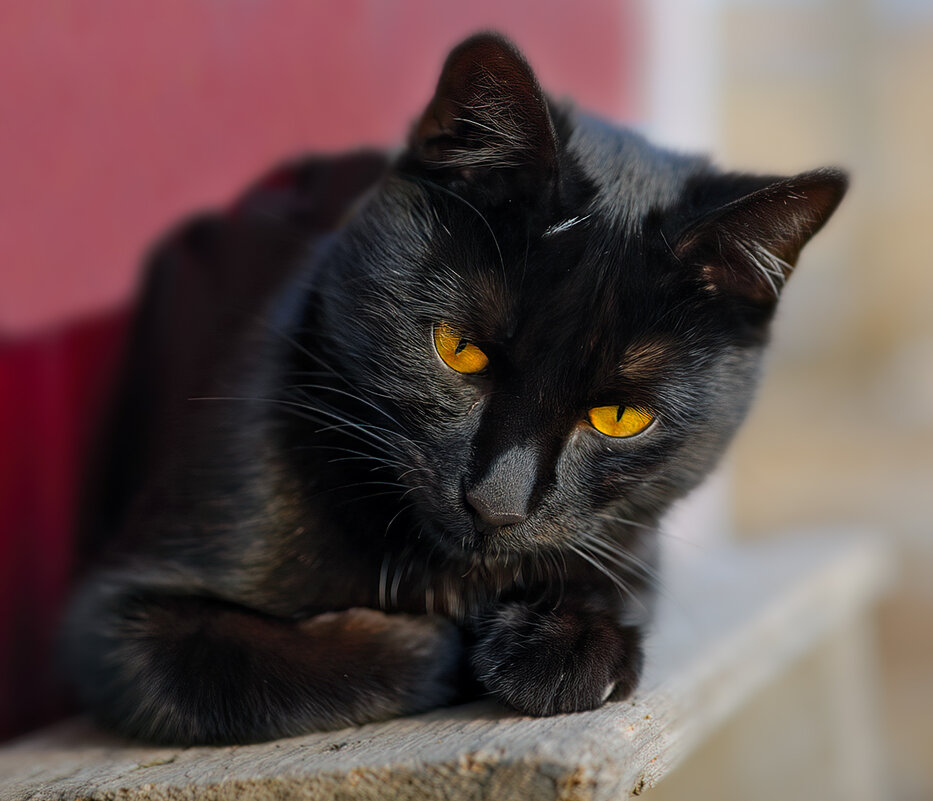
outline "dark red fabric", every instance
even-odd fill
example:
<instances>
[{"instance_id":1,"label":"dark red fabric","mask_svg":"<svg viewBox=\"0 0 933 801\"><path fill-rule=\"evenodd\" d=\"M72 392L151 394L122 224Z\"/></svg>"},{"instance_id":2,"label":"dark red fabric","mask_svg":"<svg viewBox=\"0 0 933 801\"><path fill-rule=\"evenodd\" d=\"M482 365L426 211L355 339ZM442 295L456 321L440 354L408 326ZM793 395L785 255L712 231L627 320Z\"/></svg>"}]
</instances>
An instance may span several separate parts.
<instances>
[{"instance_id":1,"label":"dark red fabric","mask_svg":"<svg viewBox=\"0 0 933 801\"><path fill-rule=\"evenodd\" d=\"M120 312L19 341L0 343L0 738L54 717L62 708L63 698L52 670L50 649L70 573L76 494L86 444L112 375L129 316Z\"/></svg>"}]
</instances>

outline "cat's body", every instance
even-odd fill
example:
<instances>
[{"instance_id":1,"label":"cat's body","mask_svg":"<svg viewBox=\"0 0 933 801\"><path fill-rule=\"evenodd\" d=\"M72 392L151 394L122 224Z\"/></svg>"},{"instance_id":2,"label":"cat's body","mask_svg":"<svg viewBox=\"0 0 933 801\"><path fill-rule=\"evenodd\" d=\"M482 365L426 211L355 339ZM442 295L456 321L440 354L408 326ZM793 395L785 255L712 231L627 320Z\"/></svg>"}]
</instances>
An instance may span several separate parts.
<instances>
[{"instance_id":1,"label":"cat's body","mask_svg":"<svg viewBox=\"0 0 933 801\"><path fill-rule=\"evenodd\" d=\"M245 742L404 714L487 692L531 715L587 709L637 684L656 580L657 523L669 506L706 476L747 411L778 290L802 246L833 211L846 187L842 174L824 170L787 179L721 174L703 160L659 151L636 135L547 102L518 52L498 38L481 35L453 51L432 104L414 130L408 150L392 165L376 154L312 162L286 187L279 176L250 192L230 214L190 226L163 247L136 333L103 488L93 527L117 533L76 595L66 630L65 651L83 698L102 721L132 735L167 742Z\"/></svg>"}]
</instances>

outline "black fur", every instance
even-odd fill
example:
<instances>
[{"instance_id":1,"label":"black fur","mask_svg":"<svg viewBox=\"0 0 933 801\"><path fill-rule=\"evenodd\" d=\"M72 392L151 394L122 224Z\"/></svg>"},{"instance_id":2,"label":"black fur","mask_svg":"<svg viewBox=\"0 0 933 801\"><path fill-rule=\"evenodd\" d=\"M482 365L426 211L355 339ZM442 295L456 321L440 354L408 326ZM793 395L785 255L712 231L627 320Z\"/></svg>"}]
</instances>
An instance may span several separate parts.
<instances>
[{"instance_id":1,"label":"black fur","mask_svg":"<svg viewBox=\"0 0 933 801\"><path fill-rule=\"evenodd\" d=\"M75 596L64 637L66 661L83 698L101 721L135 737L173 743L247 742L415 712L487 691L525 713L543 715L592 708L637 686L656 577L656 527L665 510L707 475L747 411L777 296L802 247L832 213L846 189L844 174L826 169L788 179L721 173L699 158L673 154L545 97L521 55L503 39L484 33L452 52L433 100L394 165L375 153L318 160L272 175L223 215L207 216L170 237L159 250L130 350L99 492L92 503L93 568ZM467 376L450 370L435 352L431 330L441 320L455 326L490 357L485 371ZM588 408L622 403L652 409L655 425L632 439L607 438L587 422Z\"/></svg>"}]
</instances>

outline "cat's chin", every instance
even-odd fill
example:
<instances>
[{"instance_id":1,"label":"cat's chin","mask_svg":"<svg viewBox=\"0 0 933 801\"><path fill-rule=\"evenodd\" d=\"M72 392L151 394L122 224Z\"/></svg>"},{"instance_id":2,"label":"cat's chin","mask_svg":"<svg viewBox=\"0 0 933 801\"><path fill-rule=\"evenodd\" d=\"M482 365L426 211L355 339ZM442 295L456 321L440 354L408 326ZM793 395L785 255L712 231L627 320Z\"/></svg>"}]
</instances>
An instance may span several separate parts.
<instances>
[{"instance_id":1,"label":"cat's chin","mask_svg":"<svg viewBox=\"0 0 933 801\"><path fill-rule=\"evenodd\" d=\"M492 549L488 547L484 549L459 549L457 559L464 564L468 573L480 576L514 579L519 568L533 553L529 550L514 550ZM492 583L501 583L500 580Z\"/></svg>"},{"instance_id":2,"label":"cat's chin","mask_svg":"<svg viewBox=\"0 0 933 801\"><path fill-rule=\"evenodd\" d=\"M462 530L456 531L446 530L436 533L434 538L439 548L443 550L448 557L466 561L471 564L508 564L539 552L543 548L543 543L538 542L524 534L518 526L506 526L479 532L472 530Z\"/></svg>"}]
</instances>

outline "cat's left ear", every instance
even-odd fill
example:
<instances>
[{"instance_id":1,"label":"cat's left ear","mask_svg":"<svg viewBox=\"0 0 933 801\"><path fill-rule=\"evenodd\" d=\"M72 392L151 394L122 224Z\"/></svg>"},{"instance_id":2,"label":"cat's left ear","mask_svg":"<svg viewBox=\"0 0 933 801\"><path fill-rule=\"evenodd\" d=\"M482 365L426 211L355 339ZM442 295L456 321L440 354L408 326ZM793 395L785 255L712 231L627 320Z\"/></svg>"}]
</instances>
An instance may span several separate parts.
<instances>
[{"instance_id":1,"label":"cat's left ear","mask_svg":"<svg viewBox=\"0 0 933 801\"><path fill-rule=\"evenodd\" d=\"M410 140L410 154L418 164L438 173L445 172L470 180L491 171L508 170L545 176L554 170L557 162L557 138L546 100L534 74L522 55L512 43L497 34L483 33L469 38L454 49L447 58L435 93L425 112L414 126Z\"/></svg>"},{"instance_id":2,"label":"cat's left ear","mask_svg":"<svg viewBox=\"0 0 933 801\"><path fill-rule=\"evenodd\" d=\"M696 266L710 290L737 296L761 306L772 306L795 265L802 248L820 229L834 212L846 192L848 181L847 174L838 169L826 168L768 182L761 188L743 195L708 212L675 237L673 248L678 259Z\"/></svg>"}]
</instances>

